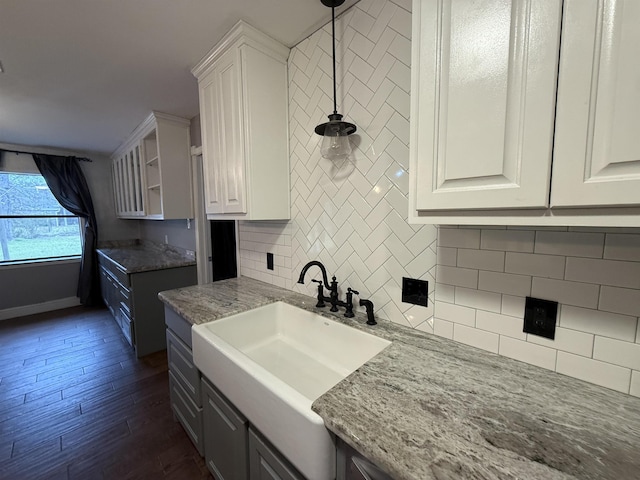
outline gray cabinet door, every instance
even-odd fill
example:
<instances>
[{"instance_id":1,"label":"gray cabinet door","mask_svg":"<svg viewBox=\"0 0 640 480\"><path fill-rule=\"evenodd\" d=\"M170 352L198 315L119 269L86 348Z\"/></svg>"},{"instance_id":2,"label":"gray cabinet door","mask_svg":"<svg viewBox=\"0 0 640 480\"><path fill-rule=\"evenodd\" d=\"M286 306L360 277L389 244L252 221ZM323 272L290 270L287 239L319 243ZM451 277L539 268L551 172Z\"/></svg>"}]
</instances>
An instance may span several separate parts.
<instances>
[{"instance_id":1,"label":"gray cabinet door","mask_svg":"<svg viewBox=\"0 0 640 480\"><path fill-rule=\"evenodd\" d=\"M304 477L286 460L264 439L250 428L249 431L249 444L250 480L304 480Z\"/></svg>"},{"instance_id":2,"label":"gray cabinet door","mask_svg":"<svg viewBox=\"0 0 640 480\"><path fill-rule=\"evenodd\" d=\"M230 404L216 389L203 379L202 383L204 423L205 459L208 468L217 480L247 480L247 436L248 420Z\"/></svg>"}]
</instances>

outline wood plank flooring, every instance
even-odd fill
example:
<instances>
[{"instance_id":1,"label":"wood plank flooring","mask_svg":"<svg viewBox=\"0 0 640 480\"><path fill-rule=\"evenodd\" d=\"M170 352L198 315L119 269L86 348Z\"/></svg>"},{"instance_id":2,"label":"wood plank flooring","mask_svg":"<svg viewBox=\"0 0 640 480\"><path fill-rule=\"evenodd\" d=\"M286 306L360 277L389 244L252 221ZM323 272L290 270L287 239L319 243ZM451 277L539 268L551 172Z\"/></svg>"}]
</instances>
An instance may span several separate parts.
<instances>
[{"instance_id":1,"label":"wood plank flooring","mask_svg":"<svg viewBox=\"0 0 640 480\"><path fill-rule=\"evenodd\" d=\"M67 479L211 479L204 462L178 423L174 421L170 407L166 351L137 359L107 310L78 307L0 322L0 480Z\"/></svg>"}]
</instances>

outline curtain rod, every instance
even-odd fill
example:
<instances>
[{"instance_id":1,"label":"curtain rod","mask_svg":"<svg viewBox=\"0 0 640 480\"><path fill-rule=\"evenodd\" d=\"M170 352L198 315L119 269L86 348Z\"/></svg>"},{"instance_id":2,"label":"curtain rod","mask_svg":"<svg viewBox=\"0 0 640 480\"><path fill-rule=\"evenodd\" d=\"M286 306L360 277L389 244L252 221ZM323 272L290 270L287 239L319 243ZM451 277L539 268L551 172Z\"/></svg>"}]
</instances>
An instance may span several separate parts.
<instances>
[{"instance_id":1,"label":"curtain rod","mask_svg":"<svg viewBox=\"0 0 640 480\"><path fill-rule=\"evenodd\" d=\"M32 155L36 154L38 155L42 153L14 150L3 148L0 147L0 152L5 152L9 153L22 154ZM75 158L79 161L90 162L91 164L92 160L86 157L80 157L72 155L47 154L42 154L45 155L51 155L67 157L71 157Z\"/></svg>"}]
</instances>

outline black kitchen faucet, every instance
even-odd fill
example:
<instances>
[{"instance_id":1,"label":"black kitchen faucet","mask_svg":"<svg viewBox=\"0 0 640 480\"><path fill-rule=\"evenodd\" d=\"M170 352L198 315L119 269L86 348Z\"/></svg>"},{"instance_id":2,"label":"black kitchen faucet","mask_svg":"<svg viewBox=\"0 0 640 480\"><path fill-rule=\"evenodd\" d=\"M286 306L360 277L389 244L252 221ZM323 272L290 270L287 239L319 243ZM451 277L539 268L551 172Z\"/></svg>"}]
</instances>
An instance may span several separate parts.
<instances>
[{"instance_id":1,"label":"black kitchen faucet","mask_svg":"<svg viewBox=\"0 0 640 480\"><path fill-rule=\"evenodd\" d=\"M348 288L346 295L346 301L340 301L338 293L338 282L334 275L331 282L328 281L326 269L322 263L318 261L310 261L302 269L297 283L304 284L304 278L309 268L313 266L318 266L322 272L323 281L314 279L311 281L318 283L318 290L316 307L321 308L325 307L325 301L329 301L331 305L330 312L337 312L339 306L345 308L344 316L350 318L354 317L352 296L355 294L359 295L359 292ZM366 324L375 325L376 323L373 311L373 303L369 300L360 299L359 306L365 306L368 319ZM324 288L328 289L330 293L329 297L324 297Z\"/></svg>"}]
</instances>

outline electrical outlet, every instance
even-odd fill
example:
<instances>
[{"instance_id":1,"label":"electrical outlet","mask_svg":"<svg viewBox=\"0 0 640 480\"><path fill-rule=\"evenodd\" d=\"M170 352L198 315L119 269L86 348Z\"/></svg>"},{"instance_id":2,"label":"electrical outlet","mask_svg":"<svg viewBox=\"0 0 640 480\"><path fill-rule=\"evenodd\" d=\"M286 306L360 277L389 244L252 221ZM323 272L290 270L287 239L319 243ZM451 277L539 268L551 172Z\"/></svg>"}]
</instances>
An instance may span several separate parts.
<instances>
[{"instance_id":1,"label":"electrical outlet","mask_svg":"<svg viewBox=\"0 0 640 480\"><path fill-rule=\"evenodd\" d=\"M270 270L274 270L274 257L273 253L267 253L267 269Z\"/></svg>"},{"instance_id":2,"label":"electrical outlet","mask_svg":"<svg viewBox=\"0 0 640 480\"><path fill-rule=\"evenodd\" d=\"M555 339L555 331L557 316L558 302L539 299L531 297L526 297L525 308L523 332L551 339Z\"/></svg>"},{"instance_id":3,"label":"electrical outlet","mask_svg":"<svg viewBox=\"0 0 640 480\"><path fill-rule=\"evenodd\" d=\"M402 302L407 303L424 306L427 307L428 297L428 282L423 280L414 279L403 277L402 282Z\"/></svg>"}]
</instances>

